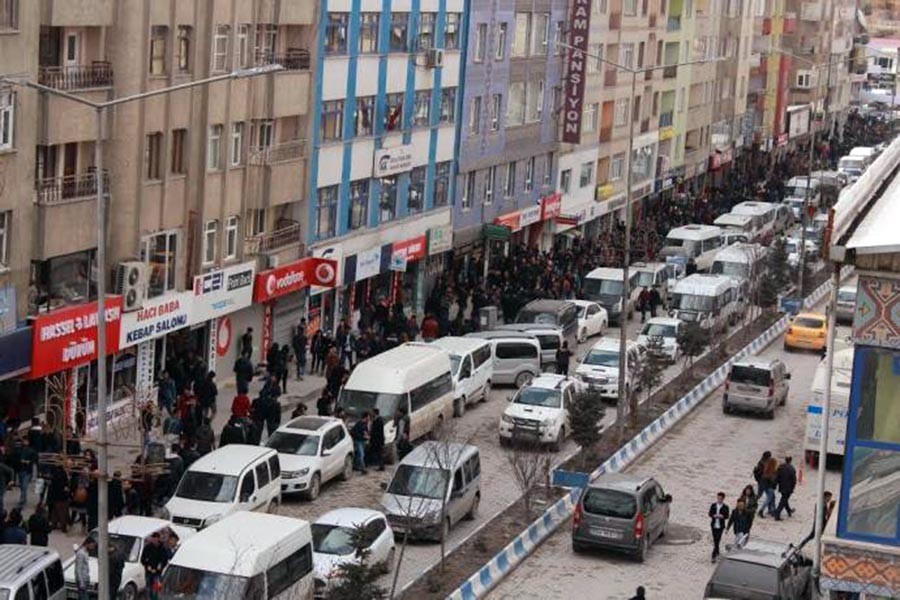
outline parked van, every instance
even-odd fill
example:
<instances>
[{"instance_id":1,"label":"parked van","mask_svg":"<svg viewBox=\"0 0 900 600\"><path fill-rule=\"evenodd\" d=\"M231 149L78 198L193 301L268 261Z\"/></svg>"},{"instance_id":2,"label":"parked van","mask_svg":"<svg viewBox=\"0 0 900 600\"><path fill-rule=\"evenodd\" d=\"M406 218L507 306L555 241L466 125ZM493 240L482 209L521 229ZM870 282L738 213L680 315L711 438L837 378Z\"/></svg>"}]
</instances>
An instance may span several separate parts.
<instances>
[{"instance_id":1,"label":"parked van","mask_svg":"<svg viewBox=\"0 0 900 600\"><path fill-rule=\"evenodd\" d=\"M620 351L620 339L605 338L596 342L593 346L581 359L575 369L575 376L591 390L599 394L601 398L617 400L619 393L618 387L619 377ZM640 387L637 379L637 375L645 350L643 346L631 340L626 340L627 361L625 367L625 384L626 394Z\"/></svg>"},{"instance_id":2,"label":"parked van","mask_svg":"<svg viewBox=\"0 0 900 600\"><path fill-rule=\"evenodd\" d=\"M610 324L622 325L624 315L630 319L633 315L640 293L638 283L640 275L635 269L629 269L629 277L628 296L624 308L622 304L623 280L623 269L602 267L592 270L586 275L582 284L582 295L585 299L598 302L607 312Z\"/></svg>"},{"instance_id":3,"label":"parked van","mask_svg":"<svg viewBox=\"0 0 900 600\"><path fill-rule=\"evenodd\" d=\"M492 375L494 384L514 385L520 388L542 373L542 351L539 341L533 334L513 331L494 330L467 334L465 337L487 340L491 343L493 356Z\"/></svg>"},{"instance_id":4,"label":"parked van","mask_svg":"<svg viewBox=\"0 0 900 600\"><path fill-rule=\"evenodd\" d=\"M162 586L160 597L166 599L219 600L237 598L244 600L293 599L312 600L314 592L314 582L311 527L307 521L284 516L239 512L225 518L184 542L169 562L161 580Z\"/></svg>"},{"instance_id":5,"label":"parked van","mask_svg":"<svg viewBox=\"0 0 900 600\"><path fill-rule=\"evenodd\" d=\"M644 287L653 288L655 287L660 295L664 305L667 305L669 294L670 272L669 265L663 262L651 262L649 263L639 262L631 265L631 269L635 270L638 274L637 286L639 290Z\"/></svg>"},{"instance_id":6,"label":"parked van","mask_svg":"<svg viewBox=\"0 0 900 600\"><path fill-rule=\"evenodd\" d=\"M56 551L44 547L21 545L0 545L0 598L7 600L30 600L35 599L64 600L66 596L62 563ZM92 584L93 590L96 594L96 584Z\"/></svg>"},{"instance_id":7,"label":"parked van","mask_svg":"<svg viewBox=\"0 0 900 600\"><path fill-rule=\"evenodd\" d=\"M879 153L875 148L871 147L855 147L849 152L849 156L854 157L862 157L866 159L869 164L873 163L877 157Z\"/></svg>"},{"instance_id":8,"label":"parked van","mask_svg":"<svg viewBox=\"0 0 900 600\"><path fill-rule=\"evenodd\" d=\"M783 406L786 402L789 390L790 374L782 361L774 358L769 359L753 357L733 363L725 385L722 403L723 412L729 414L735 410L762 413L770 419L774 418L776 406Z\"/></svg>"},{"instance_id":9,"label":"parked van","mask_svg":"<svg viewBox=\"0 0 900 600\"><path fill-rule=\"evenodd\" d=\"M851 380L854 358L854 348L851 347L835 351L833 361L833 373L831 383L830 413L827 447L827 454L841 456L845 455L845 443L850 400ZM822 415L826 382L827 378L826 362L824 358L819 364L814 375L811 391L811 397L807 405L806 434L804 440L804 449L807 462L815 464L818 458L822 432Z\"/></svg>"},{"instance_id":10,"label":"parked van","mask_svg":"<svg viewBox=\"0 0 900 600\"><path fill-rule=\"evenodd\" d=\"M473 445L427 441L417 447L400 462L387 485L382 484L385 491L381 500L381 506L395 534L409 533L413 537L438 540L447 539L450 529L463 518L472 519L476 517L481 497L481 470L479 449Z\"/></svg>"},{"instance_id":11,"label":"parked van","mask_svg":"<svg viewBox=\"0 0 900 600\"><path fill-rule=\"evenodd\" d=\"M405 408L410 419L410 441L414 441L442 427L445 420L452 418L454 393L450 354L441 347L419 344L403 344L359 363L352 372L347 382L340 391L338 404L354 422L366 413L377 407L385 421L385 457L388 462L396 461L395 430L392 419L401 407Z\"/></svg>"},{"instance_id":12,"label":"parked van","mask_svg":"<svg viewBox=\"0 0 900 600\"><path fill-rule=\"evenodd\" d=\"M752 293L760 281L760 277L765 270L765 248L758 244L734 244L717 253L711 269L711 274L731 276L740 282L742 298L747 299L751 298Z\"/></svg>"},{"instance_id":13,"label":"parked van","mask_svg":"<svg viewBox=\"0 0 900 600\"><path fill-rule=\"evenodd\" d=\"M722 228L712 225L689 224L671 229L667 235L661 254L663 257L674 256L681 256L688 260L693 260L698 271L707 271L711 266L714 255L722 246Z\"/></svg>"},{"instance_id":14,"label":"parked van","mask_svg":"<svg viewBox=\"0 0 900 600\"><path fill-rule=\"evenodd\" d=\"M704 328L716 333L723 331L739 320L742 315L744 306L739 293L739 283L733 278L725 275L693 274L678 282L673 291L670 315L687 323L696 321Z\"/></svg>"},{"instance_id":15,"label":"parked van","mask_svg":"<svg viewBox=\"0 0 900 600\"><path fill-rule=\"evenodd\" d=\"M838 166L838 171L846 175L849 183L852 183L859 179L868 166L869 164L866 158L861 156L846 156L839 159Z\"/></svg>"},{"instance_id":16,"label":"parked van","mask_svg":"<svg viewBox=\"0 0 900 600\"><path fill-rule=\"evenodd\" d=\"M561 329L550 326L541 326L529 323L515 323L499 325L494 330L499 331L520 332L535 336L541 348L541 359L542 371L547 372L556 372L556 354L565 340Z\"/></svg>"},{"instance_id":17,"label":"parked van","mask_svg":"<svg viewBox=\"0 0 900 600\"><path fill-rule=\"evenodd\" d=\"M164 507L164 518L176 524L198 530L203 529L235 512L259 510L268 511L274 510L281 502L281 474L277 451L271 448L239 444L229 444L205 455L190 465L183 475L174 494Z\"/></svg>"},{"instance_id":18,"label":"parked van","mask_svg":"<svg viewBox=\"0 0 900 600\"><path fill-rule=\"evenodd\" d=\"M750 216L753 220L753 233L752 240L764 243L771 241L774 237L776 226L778 208L778 204L758 201L745 201L737 204L731 209L731 214L742 216Z\"/></svg>"},{"instance_id":19,"label":"parked van","mask_svg":"<svg viewBox=\"0 0 900 600\"><path fill-rule=\"evenodd\" d=\"M774 231L776 235L779 235L790 229L793 225L795 220L793 216L793 213L789 207L783 204L778 204L776 207L776 214L775 218Z\"/></svg>"},{"instance_id":20,"label":"parked van","mask_svg":"<svg viewBox=\"0 0 900 600\"><path fill-rule=\"evenodd\" d=\"M493 375L493 365L491 344L487 341L471 338L452 336L435 339L432 344L447 351L450 357L454 388L454 415L460 417L464 414L467 406L476 402L489 400Z\"/></svg>"},{"instance_id":21,"label":"parked van","mask_svg":"<svg viewBox=\"0 0 900 600\"><path fill-rule=\"evenodd\" d=\"M723 233L732 232L738 232L747 236L748 239L755 240L758 234L758 228L756 219L749 215L741 215L730 212L721 215L714 220L714 225L723 228Z\"/></svg>"},{"instance_id":22,"label":"parked van","mask_svg":"<svg viewBox=\"0 0 900 600\"><path fill-rule=\"evenodd\" d=\"M561 330L564 341L568 342L570 348L574 348L577 344L578 324L578 311L576 305L570 301L546 299L538 299L530 302L520 309L515 320L515 324L530 324L553 327Z\"/></svg>"}]
</instances>

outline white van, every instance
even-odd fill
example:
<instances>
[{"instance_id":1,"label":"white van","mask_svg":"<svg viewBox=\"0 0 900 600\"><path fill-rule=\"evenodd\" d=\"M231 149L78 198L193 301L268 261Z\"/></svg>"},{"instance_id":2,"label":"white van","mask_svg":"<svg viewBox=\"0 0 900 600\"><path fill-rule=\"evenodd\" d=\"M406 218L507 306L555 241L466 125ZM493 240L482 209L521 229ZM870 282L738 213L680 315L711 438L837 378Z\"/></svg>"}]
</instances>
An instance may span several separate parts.
<instances>
[{"instance_id":1,"label":"white van","mask_svg":"<svg viewBox=\"0 0 900 600\"><path fill-rule=\"evenodd\" d=\"M161 599L221 600L235 598L246 600L312 600L314 593L314 583L311 528L307 521L283 516L242 512L238 512L225 518L184 542L170 560L162 578Z\"/></svg>"},{"instance_id":2,"label":"white van","mask_svg":"<svg viewBox=\"0 0 900 600\"><path fill-rule=\"evenodd\" d=\"M877 157L879 153L875 148L869 147L855 147L849 152L849 156L854 157L862 157L866 159L869 164L873 163Z\"/></svg>"},{"instance_id":3,"label":"white van","mask_svg":"<svg viewBox=\"0 0 900 600\"><path fill-rule=\"evenodd\" d=\"M869 165L868 161L865 157L859 156L846 156L839 159L838 166L838 171L846 175L849 183L852 183L859 179L859 178Z\"/></svg>"},{"instance_id":4,"label":"white van","mask_svg":"<svg viewBox=\"0 0 900 600\"><path fill-rule=\"evenodd\" d=\"M623 269L602 267L592 270L586 275L582 284L581 298L598 302L607 311L609 323L621 325L623 314L628 318L632 317L641 290L638 286L639 274L635 269L629 269L629 292L625 307L622 303L623 283Z\"/></svg>"},{"instance_id":5,"label":"white van","mask_svg":"<svg viewBox=\"0 0 900 600\"><path fill-rule=\"evenodd\" d=\"M460 417L464 414L467 405L489 400L493 376L493 365L491 345L487 341L464 337L448 336L433 340L432 344L447 351L450 356L454 388L454 415Z\"/></svg>"},{"instance_id":6,"label":"white van","mask_svg":"<svg viewBox=\"0 0 900 600\"><path fill-rule=\"evenodd\" d=\"M737 204L731 209L731 214L742 216L750 216L753 220L753 235L750 240L766 243L772 240L774 236L778 219L778 205L774 203L755 201L745 201Z\"/></svg>"},{"instance_id":7,"label":"white van","mask_svg":"<svg viewBox=\"0 0 900 600\"><path fill-rule=\"evenodd\" d=\"M817 211L821 203L820 183L818 179L812 178L805 176L792 177L787 183L783 203L787 205L791 210L795 220L800 220L802 215L804 206L813 206Z\"/></svg>"},{"instance_id":8,"label":"white van","mask_svg":"<svg viewBox=\"0 0 900 600\"><path fill-rule=\"evenodd\" d=\"M643 287L652 288L656 288L665 306L668 303L670 278L670 266L663 262L651 262L649 263L639 262L631 265L631 269L635 270L638 274L637 286L640 291Z\"/></svg>"},{"instance_id":9,"label":"white van","mask_svg":"<svg viewBox=\"0 0 900 600\"><path fill-rule=\"evenodd\" d=\"M590 389L598 393L604 399L618 399L620 344L619 339L609 338L604 338L595 343L591 349L583 356L575 370L575 376ZM632 340L626 340L626 351L628 359L625 366L625 382L626 395L632 390L637 390L639 386L636 378L645 350L644 346Z\"/></svg>"},{"instance_id":10,"label":"white van","mask_svg":"<svg viewBox=\"0 0 900 600\"><path fill-rule=\"evenodd\" d=\"M661 253L662 257L677 256L683 257L687 260L693 260L698 271L707 271L711 266L714 255L723 245L721 228L713 225L690 224L671 229L667 235Z\"/></svg>"},{"instance_id":11,"label":"white van","mask_svg":"<svg viewBox=\"0 0 900 600\"><path fill-rule=\"evenodd\" d=\"M534 334L517 331L492 330L466 334L465 338L475 338L489 341L492 347L493 358L492 371L493 383L503 385L513 385L520 388L542 373L542 348L538 339Z\"/></svg>"},{"instance_id":12,"label":"white van","mask_svg":"<svg viewBox=\"0 0 900 600\"><path fill-rule=\"evenodd\" d=\"M844 456L845 452L845 441L849 411L852 372L854 357L854 348L851 347L835 351L833 361L833 372L831 386L830 412L827 452L830 455ZM827 378L826 363L824 358L818 366L814 375L811 391L811 397L807 405L806 434L804 440L804 450L808 462L814 465L817 461L822 432L821 423L825 389L825 383Z\"/></svg>"},{"instance_id":13,"label":"white van","mask_svg":"<svg viewBox=\"0 0 900 600\"><path fill-rule=\"evenodd\" d=\"M739 284L734 278L724 275L701 274L697 273L689 276L678 282L673 291L670 315L687 323L696 321L704 328L716 333L724 331L728 326L736 323L742 316L744 307L739 291Z\"/></svg>"},{"instance_id":14,"label":"white van","mask_svg":"<svg viewBox=\"0 0 900 600\"><path fill-rule=\"evenodd\" d=\"M760 280L761 276L765 269L765 259L766 252L764 246L757 244L743 244L739 243L728 247L717 253L711 269L711 274L731 276L740 282L743 299L750 299Z\"/></svg>"},{"instance_id":15,"label":"white van","mask_svg":"<svg viewBox=\"0 0 900 600\"><path fill-rule=\"evenodd\" d=\"M395 430L392 419L401 407L405 409L410 419L410 442L441 428L445 420L452 418L454 393L450 354L445 349L436 346L419 344L404 344L359 363L340 392L338 404L354 422L377 406L385 422L385 458L390 464L396 461Z\"/></svg>"},{"instance_id":16,"label":"white van","mask_svg":"<svg viewBox=\"0 0 900 600\"><path fill-rule=\"evenodd\" d=\"M238 444L229 444L205 455L190 465L183 475L174 494L164 507L163 517L175 524L201 530L235 512L259 510L272 511L281 504L281 472L277 451L266 447Z\"/></svg>"},{"instance_id":17,"label":"white van","mask_svg":"<svg viewBox=\"0 0 900 600\"><path fill-rule=\"evenodd\" d=\"M755 239L758 233L758 228L757 221L753 216L747 215L741 215L730 212L721 215L714 220L714 225L723 228L723 234L733 232L738 232L744 235L749 239Z\"/></svg>"},{"instance_id":18,"label":"white van","mask_svg":"<svg viewBox=\"0 0 900 600\"><path fill-rule=\"evenodd\" d=\"M31 600L35 599L64 600L66 596L62 563L56 551L43 547L23 545L0 545L0 597L4 600Z\"/></svg>"}]
</instances>

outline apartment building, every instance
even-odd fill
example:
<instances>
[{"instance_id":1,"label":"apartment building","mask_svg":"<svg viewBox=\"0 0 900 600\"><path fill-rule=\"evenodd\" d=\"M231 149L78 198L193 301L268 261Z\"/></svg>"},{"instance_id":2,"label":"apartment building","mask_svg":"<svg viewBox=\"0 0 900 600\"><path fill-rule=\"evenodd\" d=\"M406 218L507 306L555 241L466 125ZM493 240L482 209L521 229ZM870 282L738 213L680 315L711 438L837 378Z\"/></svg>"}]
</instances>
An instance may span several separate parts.
<instances>
[{"instance_id":1,"label":"apartment building","mask_svg":"<svg viewBox=\"0 0 900 600\"><path fill-rule=\"evenodd\" d=\"M452 248L451 206L454 196L457 146L457 125L461 114L465 32L464 0L322 0L320 5L309 180L308 237L313 256L330 257L339 263L338 289L312 294L309 307L310 319L329 327L346 317L353 317L365 303L398 301L421 313L429 281L441 271L445 252Z\"/></svg>"},{"instance_id":2,"label":"apartment building","mask_svg":"<svg viewBox=\"0 0 900 600\"><path fill-rule=\"evenodd\" d=\"M560 201L555 189L558 145L558 101L565 49L558 43L565 40L567 0L505 0L491 3L476 3L469 13L462 118L459 123L460 147L459 170L453 215L455 245L462 255L482 243L483 232L487 243L525 243L546 248L552 244L553 218L559 213ZM506 226L483 230L482 225L492 223Z\"/></svg>"}]
</instances>

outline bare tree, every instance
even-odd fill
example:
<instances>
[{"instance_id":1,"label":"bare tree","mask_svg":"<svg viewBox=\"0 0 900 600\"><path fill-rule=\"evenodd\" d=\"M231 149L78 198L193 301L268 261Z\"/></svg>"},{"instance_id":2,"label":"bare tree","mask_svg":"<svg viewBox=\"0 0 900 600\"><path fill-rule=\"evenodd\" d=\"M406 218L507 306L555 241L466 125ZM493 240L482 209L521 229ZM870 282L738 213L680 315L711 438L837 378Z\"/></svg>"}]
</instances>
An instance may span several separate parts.
<instances>
[{"instance_id":1,"label":"bare tree","mask_svg":"<svg viewBox=\"0 0 900 600\"><path fill-rule=\"evenodd\" d=\"M383 565L370 563L369 537L365 525L355 524L353 528L351 540L354 550L355 561L348 561L338 565L335 582L328 590L325 597L329 600L381 600L387 597L386 591L375 583L383 570Z\"/></svg>"},{"instance_id":2,"label":"bare tree","mask_svg":"<svg viewBox=\"0 0 900 600\"><path fill-rule=\"evenodd\" d=\"M532 509L534 494L541 483L547 481L553 464L553 454L549 452L545 446L535 439L524 439L514 437L513 443L508 446L505 455L524 503L526 520L533 518Z\"/></svg>"},{"instance_id":3,"label":"bare tree","mask_svg":"<svg viewBox=\"0 0 900 600\"><path fill-rule=\"evenodd\" d=\"M656 387L661 383L663 374L669 360L666 354L662 337L658 336L649 336L646 346L646 352L643 358L638 364L638 370L636 374L636 379L645 395L648 403ZM630 415L632 428L636 427L639 407L637 393L633 393Z\"/></svg>"}]
</instances>

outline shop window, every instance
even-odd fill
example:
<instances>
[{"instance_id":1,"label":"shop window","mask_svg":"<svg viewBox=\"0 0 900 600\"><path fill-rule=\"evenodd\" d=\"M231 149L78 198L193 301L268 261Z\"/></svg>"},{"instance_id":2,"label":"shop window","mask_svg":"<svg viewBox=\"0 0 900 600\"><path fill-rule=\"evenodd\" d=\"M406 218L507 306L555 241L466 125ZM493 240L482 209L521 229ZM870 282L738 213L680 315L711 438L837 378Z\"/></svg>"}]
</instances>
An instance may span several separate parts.
<instances>
[{"instance_id":1,"label":"shop window","mask_svg":"<svg viewBox=\"0 0 900 600\"><path fill-rule=\"evenodd\" d=\"M178 231L171 230L153 234L142 239L141 260L149 266L149 278L148 297L155 297L176 289L176 272L178 245Z\"/></svg>"},{"instance_id":2,"label":"shop window","mask_svg":"<svg viewBox=\"0 0 900 600\"><path fill-rule=\"evenodd\" d=\"M435 168L434 192L433 197L434 207L440 207L448 205L450 183L451 165L450 161L437 163Z\"/></svg>"},{"instance_id":3,"label":"shop window","mask_svg":"<svg viewBox=\"0 0 900 600\"><path fill-rule=\"evenodd\" d=\"M855 387L858 386L858 411L856 419L856 440L900 444L900 353L874 348L858 348L854 377Z\"/></svg>"},{"instance_id":4,"label":"shop window","mask_svg":"<svg viewBox=\"0 0 900 600\"><path fill-rule=\"evenodd\" d=\"M95 250L88 250L32 263L32 285L36 292L32 304L33 311L45 311L68 305L80 304L94 299L96 295Z\"/></svg>"},{"instance_id":5,"label":"shop window","mask_svg":"<svg viewBox=\"0 0 900 600\"><path fill-rule=\"evenodd\" d=\"M332 55L346 54L347 50L348 29L349 13L329 13L327 17L325 49L327 54Z\"/></svg>"},{"instance_id":6,"label":"shop window","mask_svg":"<svg viewBox=\"0 0 900 600\"><path fill-rule=\"evenodd\" d=\"M408 212L411 214L421 212L424 206L426 175L426 166L421 166L413 169L410 173L409 193L408 202Z\"/></svg>"},{"instance_id":7,"label":"shop window","mask_svg":"<svg viewBox=\"0 0 900 600\"><path fill-rule=\"evenodd\" d=\"M348 229L352 231L366 226L368 217L368 206L369 198L370 180L366 179L352 182L350 188L350 207Z\"/></svg>"},{"instance_id":8,"label":"shop window","mask_svg":"<svg viewBox=\"0 0 900 600\"><path fill-rule=\"evenodd\" d=\"M360 20L359 47L359 53L374 53L378 52L379 46L378 42L379 38L379 25L380 17L379 13L362 13Z\"/></svg>"}]
</instances>

